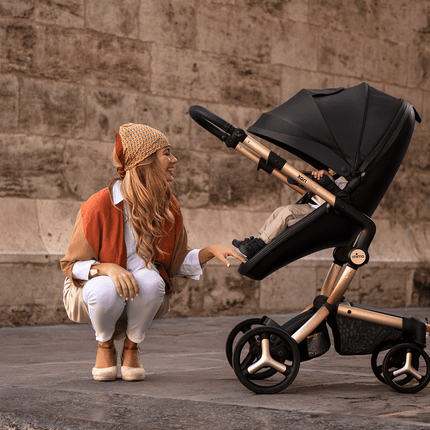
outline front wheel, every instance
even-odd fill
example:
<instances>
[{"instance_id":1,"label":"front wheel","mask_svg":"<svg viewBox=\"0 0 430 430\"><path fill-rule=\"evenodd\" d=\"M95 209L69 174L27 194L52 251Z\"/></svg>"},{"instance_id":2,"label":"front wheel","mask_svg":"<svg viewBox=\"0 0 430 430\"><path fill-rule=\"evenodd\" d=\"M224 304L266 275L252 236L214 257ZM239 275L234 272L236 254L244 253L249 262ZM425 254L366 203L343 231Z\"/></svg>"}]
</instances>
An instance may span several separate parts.
<instances>
[{"instance_id":1,"label":"front wheel","mask_svg":"<svg viewBox=\"0 0 430 430\"><path fill-rule=\"evenodd\" d=\"M239 380L245 387L258 394L275 394L287 388L295 379L298 373L300 365L300 354L297 344L294 339L283 330L277 327L269 326L262 326L247 331L239 340L233 354L233 366L235 373ZM261 380L257 378L259 373L270 374L270 377L266 377Z\"/></svg>"}]
</instances>

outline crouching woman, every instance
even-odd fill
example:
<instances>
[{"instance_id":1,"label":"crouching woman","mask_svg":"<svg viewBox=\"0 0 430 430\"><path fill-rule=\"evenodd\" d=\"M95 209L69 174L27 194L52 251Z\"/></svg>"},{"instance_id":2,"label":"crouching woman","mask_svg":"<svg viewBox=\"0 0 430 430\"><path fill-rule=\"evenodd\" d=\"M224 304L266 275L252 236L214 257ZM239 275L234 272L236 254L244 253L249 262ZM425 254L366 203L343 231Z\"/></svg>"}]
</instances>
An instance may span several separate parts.
<instances>
[{"instance_id":1,"label":"crouching woman","mask_svg":"<svg viewBox=\"0 0 430 430\"><path fill-rule=\"evenodd\" d=\"M231 256L245 263L243 258L227 247L212 245L202 249L190 250L187 245L187 235L182 219L180 208L170 186L173 179L175 165L178 161L171 152L171 147L166 137L160 132L148 126L139 124L126 124L121 126L116 138L114 160L120 177L110 181L109 186L95 194L81 206L66 255L60 263L66 277L63 294L64 305L70 319L76 322L91 323L94 329L98 347L96 361L92 374L96 381L109 381L118 378L117 356L114 341L125 337L120 358L122 379L129 381L144 380L145 372L140 361L139 347L152 320L161 316L168 311L170 294L180 292L188 279L199 279L205 264L214 257L229 266L227 257Z\"/></svg>"}]
</instances>

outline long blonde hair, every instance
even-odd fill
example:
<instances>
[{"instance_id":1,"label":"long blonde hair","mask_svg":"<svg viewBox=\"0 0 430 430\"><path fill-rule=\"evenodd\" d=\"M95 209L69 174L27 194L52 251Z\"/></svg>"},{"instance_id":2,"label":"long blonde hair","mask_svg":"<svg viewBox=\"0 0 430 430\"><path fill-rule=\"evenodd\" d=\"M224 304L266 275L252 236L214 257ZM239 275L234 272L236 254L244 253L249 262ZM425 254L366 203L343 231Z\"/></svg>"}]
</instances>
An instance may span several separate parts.
<instances>
[{"instance_id":1,"label":"long blonde hair","mask_svg":"<svg viewBox=\"0 0 430 430\"><path fill-rule=\"evenodd\" d=\"M121 185L121 192L128 206L129 210L130 221L137 236L136 247L137 254L146 262L154 262L157 253L164 254L160 247L161 240L168 232L165 230L167 221L173 223L175 218L170 208L170 206L174 198L173 192L164 175L155 153L150 156L142 163L127 171ZM114 178L109 183L109 190L112 200L112 187L120 178ZM116 167L121 166L115 151L113 153L113 160Z\"/></svg>"}]
</instances>

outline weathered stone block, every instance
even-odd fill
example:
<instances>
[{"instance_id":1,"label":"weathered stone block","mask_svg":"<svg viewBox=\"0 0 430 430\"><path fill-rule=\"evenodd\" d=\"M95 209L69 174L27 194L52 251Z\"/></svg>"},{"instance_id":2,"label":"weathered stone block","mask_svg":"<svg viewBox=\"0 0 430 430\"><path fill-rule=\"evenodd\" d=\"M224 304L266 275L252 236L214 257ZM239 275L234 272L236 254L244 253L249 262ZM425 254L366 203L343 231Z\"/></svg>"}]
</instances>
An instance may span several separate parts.
<instances>
[{"instance_id":1,"label":"weathered stone block","mask_svg":"<svg viewBox=\"0 0 430 430\"><path fill-rule=\"evenodd\" d=\"M282 3L287 7L288 19L297 22L302 22L304 23L309 21L308 3L301 0L291 0L286 5L283 1Z\"/></svg>"},{"instance_id":2,"label":"weathered stone block","mask_svg":"<svg viewBox=\"0 0 430 430\"><path fill-rule=\"evenodd\" d=\"M0 197L8 197L44 198L51 199L59 198L70 195L64 177L63 154L66 140L58 138L51 138L39 136L33 136L2 134L0 138Z\"/></svg>"},{"instance_id":3,"label":"weathered stone block","mask_svg":"<svg viewBox=\"0 0 430 430\"><path fill-rule=\"evenodd\" d=\"M251 314L258 312L259 308L259 286L257 282L241 276L231 268L211 266L206 268L204 278L203 316L211 316L215 315L220 316L226 315Z\"/></svg>"},{"instance_id":4,"label":"weathered stone block","mask_svg":"<svg viewBox=\"0 0 430 430\"><path fill-rule=\"evenodd\" d=\"M75 141L69 140L66 145L64 155L65 163L63 176L74 199L82 201L87 200L90 196L103 188L107 187L109 180L119 176L112 162L112 154L114 147L114 142L109 144L100 142L96 145L90 145L84 141Z\"/></svg>"},{"instance_id":5,"label":"weathered stone block","mask_svg":"<svg viewBox=\"0 0 430 430\"><path fill-rule=\"evenodd\" d=\"M37 50L39 54L33 62L37 64L37 69L41 76L92 85L116 86L122 88L131 88L146 92L149 88L150 76L150 58L148 45L136 40L121 38L107 34L69 29L62 27L47 27L43 29L43 38L39 34L41 30L34 35L36 45L30 53ZM34 67L28 59L29 67Z\"/></svg>"},{"instance_id":6,"label":"weathered stone block","mask_svg":"<svg viewBox=\"0 0 430 430\"><path fill-rule=\"evenodd\" d=\"M0 58L2 59L1 70L4 73L13 72L38 73L38 59L42 52L41 48L44 38L43 31L33 24L21 21L11 21L7 20L0 23L0 41L2 48L0 51Z\"/></svg>"},{"instance_id":7,"label":"weathered stone block","mask_svg":"<svg viewBox=\"0 0 430 430\"><path fill-rule=\"evenodd\" d=\"M45 249L50 256L56 256L61 259L67 251L78 211L80 207L81 202L77 202L69 200L36 200L37 219L39 234Z\"/></svg>"},{"instance_id":8,"label":"weathered stone block","mask_svg":"<svg viewBox=\"0 0 430 430\"><path fill-rule=\"evenodd\" d=\"M102 85L105 87L113 86L123 88L131 88L140 91L145 92L149 91L150 86L151 68L151 54L149 44L137 40L122 38L100 33L88 32L85 36L84 40L88 48L84 51L82 60L85 65L85 84L92 85Z\"/></svg>"},{"instance_id":9,"label":"weathered stone block","mask_svg":"<svg viewBox=\"0 0 430 430\"><path fill-rule=\"evenodd\" d=\"M428 118L430 114L430 92L426 91L423 94L423 103L422 118ZM417 127L419 131L420 130L423 130L423 132L430 132L430 121L424 121ZM421 112L420 115L421 117Z\"/></svg>"},{"instance_id":10,"label":"weathered stone block","mask_svg":"<svg viewBox=\"0 0 430 430\"><path fill-rule=\"evenodd\" d=\"M209 203L210 175L210 158L209 154L193 151L185 150L171 151L180 160L175 166L175 178L177 183L174 187L178 200L182 206L190 208L206 207Z\"/></svg>"},{"instance_id":11,"label":"weathered stone block","mask_svg":"<svg viewBox=\"0 0 430 430\"><path fill-rule=\"evenodd\" d=\"M430 261L430 247L428 246L430 242L430 222L416 222L408 224L408 230L410 237L411 242L413 243L416 254L421 262L426 262Z\"/></svg>"},{"instance_id":12,"label":"weathered stone block","mask_svg":"<svg viewBox=\"0 0 430 430\"><path fill-rule=\"evenodd\" d=\"M18 106L19 90L18 79L12 75L0 75L0 131L4 133L16 130L18 122Z\"/></svg>"},{"instance_id":13,"label":"weathered stone block","mask_svg":"<svg viewBox=\"0 0 430 430\"><path fill-rule=\"evenodd\" d=\"M370 79L403 86L407 85L407 64L408 52L406 43L398 43L386 40L382 41L367 40L364 45L364 68L363 75L365 79Z\"/></svg>"},{"instance_id":14,"label":"weathered stone block","mask_svg":"<svg viewBox=\"0 0 430 430\"><path fill-rule=\"evenodd\" d=\"M204 289L203 279L198 281L190 280L184 290L179 294L173 295L170 302L170 312L162 318L175 317L195 317L203 315L205 290Z\"/></svg>"},{"instance_id":15,"label":"weathered stone block","mask_svg":"<svg viewBox=\"0 0 430 430\"><path fill-rule=\"evenodd\" d=\"M221 102L225 104L236 105L244 105L248 107L267 109L273 108L280 104L281 74L281 66L275 66L268 64L261 64L235 58L226 57L223 58L220 70L220 84Z\"/></svg>"},{"instance_id":16,"label":"weathered stone block","mask_svg":"<svg viewBox=\"0 0 430 430\"><path fill-rule=\"evenodd\" d=\"M87 94L85 134L86 138L90 140L96 140L110 142L112 145L112 151L115 144L115 135L114 131L118 132L121 125L128 123L136 122L137 94L129 94L121 92L97 90Z\"/></svg>"},{"instance_id":17,"label":"weathered stone block","mask_svg":"<svg viewBox=\"0 0 430 430\"><path fill-rule=\"evenodd\" d=\"M141 2L138 0L123 0L120 2L113 0L106 0L102 2L95 0L88 0L86 3L86 27L93 29L103 33L111 33L123 37L134 38L138 38L139 28L138 22L139 14L139 6Z\"/></svg>"},{"instance_id":18,"label":"weathered stone block","mask_svg":"<svg viewBox=\"0 0 430 430\"><path fill-rule=\"evenodd\" d=\"M89 48L87 35L79 30L72 28L67 28L56 26L46 26L38 29L41 34L43 30L43 39L39 36L38 45L38 51L41 55L37 57L36 63L39 76L43 76L52 79L77 83L82 81L88 69L88 63L84 60Z\"/></svg>"},{"instance_id":19,"label":"weathered stone block","mask_svg":"<svg viewBox=\"0 0 430 430\"><path fill-rule=\"evenodd\" d=\"M317 271L312 267L308 267L304 268L297 264L293 264L277 271L260 281L260 308L266 312L277 313L281 313L296 310L301 310L312 304L313 300L321 286L317 284Z\"/></svg>"},{"instance_id":20,"label":"weathered stone block","mask_svg":"<svg viewBox=\"0 0 430 430\"><path fill-rule=\"evenodd\" d=\"M282 68L282 99L281 103L287 101L302 89L304 88L308 89L312 88L316 89L323 88L330 88L334 87L333 80L334 80L333 75L323 73L306 71L298 69L288 68Z\"/></svg>"},{"instance_id":21,"label":"weathered stone block","mask_svg":"<svg viewBox=\"0 0 430 430\"><path fill-rule=\"evenodd\" d=\"M0 7L0 16L2 17L31 18L34 13L35 0L22 0L18 1L14 0L2 0Z\"/></svg>"},{"instance_id":22,"label":"weathered stone block","mask_svg":"<svg viewBox=\"0 0 430 430\"><path fill-rule=\"evenodd\" d=\"M193 248L199 248L207 246L211 244L223 245L232 248L231 242L234 238L238 239L255 235L257 229L261 227L270 213L266 212L238 211L234 210L230 211L203 209L191 209L182 207L182 212L188 235L189 246ZM231 259L232 266L238 266L239 262L235 259Z\"/></svg>"},{"instance_id":23,"label":"weathered stone block","mask_svg":"<svg viewBox=\"0 0 430 430\"><path fill-rule=\"evenodd\" d=\"M417 32L419 33L422 29L426 28L428 24L427 15L427 6L425 2L418 1L400 0L394 1L384 0L379 7L380 13L380 33L384 35L384 38L394 41L404 43L408 43L412 42Z\"/></svg>"},{"instance_id":24,"label":"weathered stone block","mask_svg":"<svg viewBox=\"0 0 430 430\"><path fill-rule=\"evenodd\" d=\"M67 316L63 304L53 305L45 305L27 304L25 305L20 305L8 306L0 305L0 327L26 326L39 325L54 325L71 323Z\"/></svg>"},{"instance_id":25,"label":"weathered stone block","mask_svg":"<svg viewBox=\"0 0 430 430\"><path fill-rule=\"evenodd\" d=\"M263 13L249 13L249 20L237 19L237 7L209 3L197 9L197 49L204 51L241 58L245 58L260 62L268 62L270 58L271 43L270 34L267 30L267 21L273 18Z\"/></svg>"},{"instance_id":26,"label":"weathered stone block","mask_svg":"<svg viewBox=\"0 0 430 430\"><path fill-rule=\"evenodd\" d=\"M175 98L157 97L149 95L139 95L137 102L137 113L136 115L138 123L146 124L160 131L165 134L172 146L173 153L178 149L189 149L194 150L196 147L195 143L189 139L190 118L188 112L191 102Z\"/></svg>"},{"instance_id":27,"label":"weathered stone block","mask_svg":"<svg viewBox=\"0 0 430 430\"><path fill-rule=\"evenodd\" d=\"M65 27L83 28L85 24L85 4L84 0L41 0L36 3L35 14L37 20L45 23L59 25Z\"/></svg>"},{"instance_id":28,"label":"weathered stone block","mask_svg":"<svg viewBox=\"0 0 430 430\"><path fill-rule=\"evenodd\" d=\"M251 0L237 0L234 2L240 11L247 11L247 13L254 15L265 16L267 20L275 16L275 17L286 20L290 2L286 2L282 0L263 0L259 1Z\"/></svg>"},{"instance_id":29,"label":"weathered stone block","mask_svg":"<svg viewBox=\"0 0 430 430\"><path fill-rule=\"evenodd\" d=\"M417 219L425 219L428 215L428 206L422 204L429 194L429 175L425 174L404 172L400 171L396 176L378 208L378 212L374 215L380 218L385 218L402 222L409 222ZM410 190L414 190L413 194Z\"/></svg>"},{"instance_id":30,"label":"weathered stone block","mask_svg":"<svg viewBox=\"0 0 430 430\"><path fill-rule=\"evenodd\" d=\"M406 306L406 287L409 275L408 271L403 268L396 269L392 268L374 268L369 265L357 272L357 276L359 276L359 295L358 300L360 304L375 305L379 307L391 307L393 308Z\"/></svg>"},{"instance_id":31,"label":"weathered stone block","mask_svg":"<svg viewBox=\"0 0 430 430\"><path fill-rule=\"evenodd\" d=\"M318 29L308 24L300 23L289 21L284 22L280 21L275 21L272 37L271 64L280 64L303 70L307 70L316 71L318 67Z\"/></svg>"},{"instance_id":32,"label":"weathered stone block","mask_svg":"<svg viewBox=\"0 0 430 430\"><path fill-rule=\"evenodd\" d=\"M167 46L157 45L152 49L152 65L151 70L152 74L151 87L151 92L155 95L159 95L209 101L219 101L219 96L220 84L219 59L213 55L191 50L179 49Z\"/></svg>"},{"instance_id":33,"label":"weathered stone block","mask_svg":"<svg viewBox=\"0 0 430 430\"><path fill-rule=\"evenodd\" d=\"M430 91L430 49L429 45L430 41L430 36L428 30L418 35L414 43L409 46L408 69L408 86L413 87L420 88L427 91Z\"/></svg>"},{"instance_id":34,"label":"weathered stone block","mask_svg":"<svg viewBox=\"0 0 430 430\"><path fill-rule=\"evenodd\" d=\"M419 267L414 272L413 280L412 303L413 306L424 306L428 307L430 304L430 269L427 267Z\"/></svg>"},{"instance_id":35,"label":"weathered stone block","mask_svg":"<svg viewBox=\"0 0 430 430\"><path fill-rule=\"evenodd\" d=\"M31 199L0 198L0 214L2 221L0 224L0 235L2 239L0 242L0 261L8 261L12 259L14 255L28 255L30 259L34 256L38 256L41 261L47 261L48 254L41 240L38 229L36 201ZM17 275L11 270L6 277L2 277L2 282L4 286L8 286L7 277L12 278ZM5 289L13 291L12 286ZM17 286L17 288L26 288L23 286Z\"/></svg>"},{"instance_id":36,"label":"weathered stone block","mask_svg":"<svg viewBox=\"0 0 430 430\"><path fill-rule=\"evenodd\" d=\"M250 169L249 161L243 157L232 157L228 154L217 154L212 154L210 169L210 207L215 209L240 209L247 210L251 207L256 211L267 211L267 208L275 208L280 206L280 193L282 185L263 171L256 172L256 169Z\"/></svg>"},{"instance_id":37,"label":"weathered stone block","mask_svg":"<svg viewBox=\"0 0 430 430\"><path fill-rule=\"evenodd\" d=\"M322 28L326 28L333 29L348 33L375 38L379 37L380 17L380 8L378 2L366 1L354 2L356 1L331 0L327 1L315 0L309 0L309 22Z\"/></svg>"},{"instance_id":38,"label":"weathered stone block","mask_svg":"<svg viewBox=\"0 0 430 430\"><path fill-rule=\"evenodd\" d=\"M197 31L196 26L196 7L194 2L176 2L169 0L160 0L156 2L140 2L139 15L139 39L145 41L149 41L181 48L195 48ZM204 8L209 7L205 3Z\"/></svg>"},{"instance_id":39,"label":"weathered stone block","mask_svg":"<svg viewBox=\"0 0 430 430\"><path fill-rule=\"evenodd\" d=\"M84 90L79 86L57 82L39 81L31 79L24 79L21 86L20 101L19 124L22 130L34 134L53 136L61 136L79 138L83 136L85 120L85 104Z\"/></svg>"},{"instance_id":40,"label":"weathered stone block","mask_svg":"<svg viewBox=\"0 0 430 430\"><path fill-rule=\"evenodd\" d=\"M324 32L319 36L319 64L318 71L323 72L337 74L341 74L349 76L361 77L363 72L363 40L354 34L345 35L344 33Z\"/></svg>"}]
</instances>

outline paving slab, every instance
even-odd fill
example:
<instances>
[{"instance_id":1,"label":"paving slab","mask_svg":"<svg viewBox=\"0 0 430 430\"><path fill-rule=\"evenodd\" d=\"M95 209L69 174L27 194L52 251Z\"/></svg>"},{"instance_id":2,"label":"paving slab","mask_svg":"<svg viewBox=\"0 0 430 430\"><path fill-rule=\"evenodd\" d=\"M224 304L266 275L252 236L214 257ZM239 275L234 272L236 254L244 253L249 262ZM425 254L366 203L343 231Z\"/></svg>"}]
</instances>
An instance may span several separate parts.
<instances>
[{"instance_id":1,"label":"paving slab","mask_svg":"<svg viewBox=\"0 0 430 430\"><path fill-rule=\"evenodd\" d=\"M91 372L96 352L94 336L91 326L74 324L51 326L0 328L0 429L28 430L51 429L245 429L417 429L430 427L430 387L415 394L400 394L377 380L370 367L370 356L339 356L332 347L325 355L301 364L298 376L286 390L274 395L257 395L247 389L239 382L225 357L224 346L230 330L239 322L252 316L241 317L175 318L154 321L141 347L141 358L147 373L146 381L126 382L119 378L111 382L97 382L92 379ZM430 309L408 308L394 312L424 318L430 314ZM281 325L296 314L269 315Z\"/></svg>"}]
</instances>

